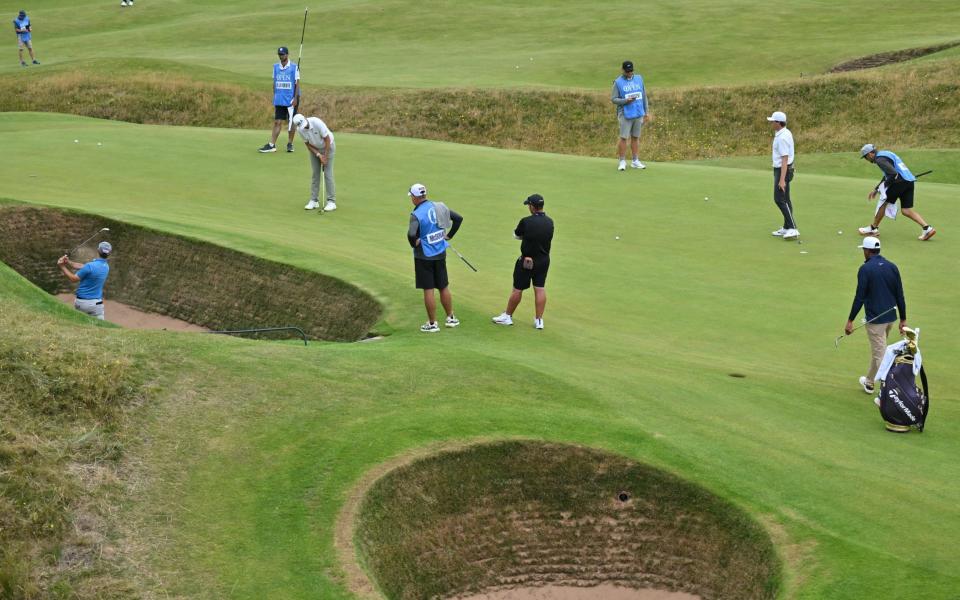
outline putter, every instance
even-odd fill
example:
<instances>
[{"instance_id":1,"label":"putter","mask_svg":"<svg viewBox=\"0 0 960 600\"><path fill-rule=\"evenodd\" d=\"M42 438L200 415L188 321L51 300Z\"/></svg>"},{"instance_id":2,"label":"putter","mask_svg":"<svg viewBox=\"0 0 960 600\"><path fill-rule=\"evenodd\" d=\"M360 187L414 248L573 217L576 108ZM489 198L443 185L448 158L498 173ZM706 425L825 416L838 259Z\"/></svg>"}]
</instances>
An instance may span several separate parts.
<instances>
[{"instance_id":1,"label":"putter","mask_svg":"<svg viewBox=\"0 0 960 600\"><path fill-rule=\"evenodd\" d=\"M453 250L456 255L471 269L475 272L479 271L457 250L452 245L448 246Z\"/></svg>"},{"instance_id":2,"label":"putter","mask_svg":"<svg viewBox=\"0 0 960 600\"><path fill-rule=\"evenodd\" d=\"M867 324L871 323L882 316L896 309L896 306L893 306L888 309L877 315L874 318L869 320L865 320L859 325L852 330L851 329L851 334L855 331L863 327ZM845 336L850 335L845 333L839 336L835 340L835 348L839 348L840 343Z\"/></svg>"},{"instance_id":3,"label":"putter","mask_svg":"<svg viewBox=\"0 0 960 600\"><path fill-rule=\"evenodd\" d=\"M786 207L788 214L790 217L790 219L793 224L795 230L797 224L792 214L792 211L789 204L785 204L784 206ZM798 244L802 244L802 241L800 241L799 234L796 239L798 243Z\"/></svg>"},{"instance_id":4,"label":"putter","mask_svg":"<svg viewBox=\"0 0 960 600\"><path fill-rule=\"evenodd\" d=\"M110 232L110 228L104 227L99 230L88 238L82 242L65 253L68 257L75 251L99 235L104 232Z\"/></svg>"},{"instance_id":5,"label":"putter","mask_svg":"<svg viewBox=\"0 0 960 600\"><path fill-rule=\"evenodd\" d=\"M326 203L325 192L325 172L326 166L321 163L321 188L319 197L322 201L319 208L319 214L323 215L325 211L324 208Z\"/></svg>"}]
</instances>

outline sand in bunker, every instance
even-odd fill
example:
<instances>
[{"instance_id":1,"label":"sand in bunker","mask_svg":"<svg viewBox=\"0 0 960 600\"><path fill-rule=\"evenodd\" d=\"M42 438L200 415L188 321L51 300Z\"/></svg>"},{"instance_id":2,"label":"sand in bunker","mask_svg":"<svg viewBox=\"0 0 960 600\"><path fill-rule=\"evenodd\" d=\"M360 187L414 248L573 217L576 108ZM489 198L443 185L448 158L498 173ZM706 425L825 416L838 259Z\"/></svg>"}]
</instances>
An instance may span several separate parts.
<instances>
[{"instance_id":1,"label":"sand in bunker","mask_svg":"<svg viewBox=\"0 0 960 600\"><path fill-rule=\"evenodd\" d=\"M457 600L700 600L699 596L686 593L652 589L635 589L610 585L599 585L593 587L549 586L512 589L461 597Z\"/></svg>"},{"instance_id":2,"label":"sand in bunker","mask_svg":"<svg viewBox=\"0 0 960 600\"><path fill-rule=\"evenodd\" d=\"M104 304L105 314L105 320L125 328L136 329L147 329L202 332L208 329L177 319L161 315L141 311L124 304L106 299ZM72 294L65 293L56 295L58 299L72 306L76 297Z\"/></svg>"}]
</instances>

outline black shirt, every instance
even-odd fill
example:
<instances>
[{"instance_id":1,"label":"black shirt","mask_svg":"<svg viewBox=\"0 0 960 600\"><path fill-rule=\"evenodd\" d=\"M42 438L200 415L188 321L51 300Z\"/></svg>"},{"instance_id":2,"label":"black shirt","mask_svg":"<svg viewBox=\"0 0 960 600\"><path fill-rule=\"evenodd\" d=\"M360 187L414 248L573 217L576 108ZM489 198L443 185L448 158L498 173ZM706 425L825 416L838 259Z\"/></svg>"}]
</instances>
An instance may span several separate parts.
<instances>
[{"instance_id":1,"label":"black shirt","mask_svg":"<svg viewBox=\"0 0 960 600\"><path fill-rule=\"evenodd\" d=\"M549 257L554 231L554 221L543 212L538 212L520 220L515 231L515 236L521 239L521 251L522 255L536 258L541 257Z\"/></svg>"}]
</instances>

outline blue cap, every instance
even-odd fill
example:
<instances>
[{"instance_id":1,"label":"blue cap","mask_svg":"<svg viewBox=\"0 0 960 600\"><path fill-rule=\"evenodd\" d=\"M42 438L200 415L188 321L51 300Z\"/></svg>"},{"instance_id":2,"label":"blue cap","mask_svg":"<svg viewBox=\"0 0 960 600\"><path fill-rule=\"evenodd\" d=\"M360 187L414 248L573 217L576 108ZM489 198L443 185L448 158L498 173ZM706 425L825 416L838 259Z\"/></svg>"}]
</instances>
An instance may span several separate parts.
<instances>
[{"instance_id":1,"label":"blue cap","mask_svg":"<svg viewBox=\"0 0 960 600\"><path fill-rule=\"evenodd\" d=\"M288 48L283 46L280 46L277 51L278 55L288 55L289 53Z\"/></svg>"}]
</instances>

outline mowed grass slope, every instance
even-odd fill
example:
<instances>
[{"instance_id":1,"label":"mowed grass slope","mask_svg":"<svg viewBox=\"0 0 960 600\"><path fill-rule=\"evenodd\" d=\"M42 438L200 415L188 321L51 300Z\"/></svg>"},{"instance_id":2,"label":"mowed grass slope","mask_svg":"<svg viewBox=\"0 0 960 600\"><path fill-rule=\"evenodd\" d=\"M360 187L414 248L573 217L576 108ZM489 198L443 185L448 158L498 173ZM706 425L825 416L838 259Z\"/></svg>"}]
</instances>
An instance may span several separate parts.
<instances>
[{"instance_id":1,"label":"mowed grass slope","mask_svg":"<svg viewBox=\"0 0 960 600\"><path fill-rule=\"evenodd\" d=\"M865 218L859 195L876 179L805 175L793 183L804 244L785 243L768 235L778 225L769 172L653 163L646 172L615 173L608 161L368 136L338 135L338 212L322 216L303 212L309 173L304 153L257 155L263 132L136 126L54 115L0 115L0 132L19 141L18 153L0 164L0 179L19 183L8 195L18 200L76 208L204 239L350 280L380 298L395 334L376 344L288 346L180 335L163 341L181 354L180 378L144 432L151 441L141 458L152 483L129 513L151 570L144 583L198 598L349 598L333 547L333 527L351 486L366 470L399 454L445 440L517 436L588 444L666 468L736 502L769 526L786 561L786 592L800 598L944 597L960 585L952 541L960 532L957 519L958 375L948 367L959 357L951 328L960 316L957 302L956 184L924 187L922 213L942 231L931 243L919 243L915 226L901 220L884 230L885 254L903 270L911 324L919 327L934 394L931 420L924 435L886 435L876 410L855 383L867 364L866 342L861 334L832 346L847 316L861 256L853 230ZM466 217L456 245L481 271L472 274L453 257L448 263L460 328L427 337L415 330L424 318L404 234L410 205L404 191L415 180ZM557 229L545 331L533 331L531 298L521 305L514 328L496 328L488 320L503 309L518 244L510 237L527 193L542 192Z\"/></svg>"},{"instance_id":2,"label":"mowed grass slope","mask_svg":"<svg viewBox=\"0 0 960 600\"><path fill-rule=\"evenodd\" d=\"M684 0L672 3L615 1L596 3L577 0L523 2L504 0L484 3L334 0L312 4L304 56L306 81L312 85L385 87L498 87L539 86L565 88L607 89L622 60L631 57L654 86L715 85L793 79L803 74L823 73L837 63L867 54L949 42L957 38L954 3L948 0L890 6L881 11L865 0L840 3L805 0L770 9L769 5L752 0L717 3L709 0ZM254 0L144 3L123 11L116 2L51 0L29 8L40 58L48 65L118 58L158 59L222 69L224 79L268 77L276 46L285 45L297 52L305 2L290 0L265 3ZM0 67L0 73L20 68L12 60Z\"/></svg>"}]
</instances>

